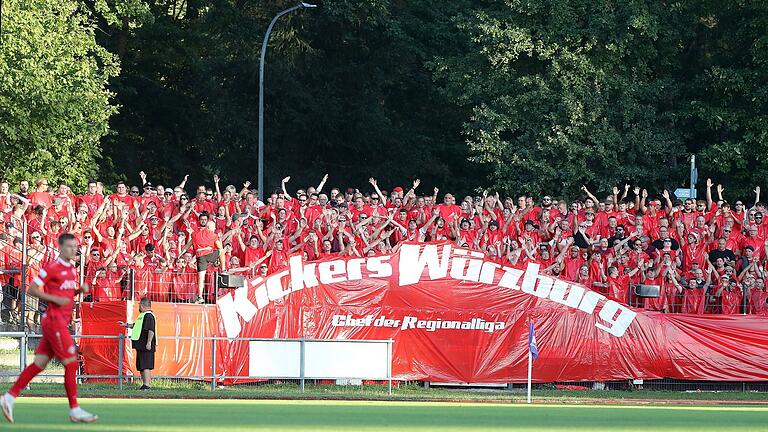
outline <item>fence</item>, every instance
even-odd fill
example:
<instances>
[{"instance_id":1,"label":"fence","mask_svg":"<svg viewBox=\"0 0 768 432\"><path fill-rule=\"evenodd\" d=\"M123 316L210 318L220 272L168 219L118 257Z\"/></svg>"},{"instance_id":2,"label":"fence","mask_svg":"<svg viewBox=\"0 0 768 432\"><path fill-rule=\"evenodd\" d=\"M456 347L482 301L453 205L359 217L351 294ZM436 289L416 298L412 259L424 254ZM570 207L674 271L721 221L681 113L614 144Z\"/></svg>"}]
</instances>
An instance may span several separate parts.
<instances>
[{"instance_id":1,"label":"fence","mask_svg":"<svg viewBox=\"0 0 768 432\"><path fill-rule=\"evenodd\" d=\"M709 290L699 289L691 289L682 285L682 293L673 285L669 283L663 288L659 285L632 283L629 287L626 297L619 300L635 308L659 311L663 310L668 313L708 314L751 314L749 292L746 287L742 285L737 292L730 292L736 294L736 303L730 308L726 308L723 298L726 294L720 296L716 295L717 288L713 286ZM595 282L590 285L592 289L608 296L608 284Z\"/></svg>"},{"instance_id":2,"label":"fence","mask_svg":"<svg viewBox=\"0 0 768 432\"><path fill-rule=\"evenodd\" d=\"M159 336L160 341L198 340L210 345L211 352L209 373L194 375L159 375L152 378L197 381L210 381L210 389L214 391L221 380L297 380L300 390L304 392L306 380L344 380L365 379L386 381L388 394L392 395L392 340L337 340L242 338ZM259 353L270 354L268 362L262 362L255 368L263 373L255 376L249 372L255 369L252 364L248 374L243 375L227 375L217 372L217 341L262 343ZM122 391L124 382L134 377L125 367L127 335L72 335L77 340L115 340L118 357L116 374L83 374L82 358L78 359L80 364L78 380L114 380L118 389ZM18 373L31 362L29 358L30 340L38 340L42 335L19 332L0 332L0 338L10 338L18 341L19 350ZM357 372L348 360L340 366L329 365L329 360L342 346L347 346L346 353L352 352L352 360L359 365ZM51 378L62 378L63 374L44 373L37 376L42 379ZM15 378L19 374L6 372L1 366L0 378ZM349 350L349 346L370 347L374 350ZM292 345L295 349L295 359L291 359L289 352ZM296 362L294 370L284 367L292 361ZM318 346L333 346L332 350L318 350ZM372 369L370 365L375 363L381 367ZM274 349L276 344L281 346Z\"/></svg>"}]
</instances>

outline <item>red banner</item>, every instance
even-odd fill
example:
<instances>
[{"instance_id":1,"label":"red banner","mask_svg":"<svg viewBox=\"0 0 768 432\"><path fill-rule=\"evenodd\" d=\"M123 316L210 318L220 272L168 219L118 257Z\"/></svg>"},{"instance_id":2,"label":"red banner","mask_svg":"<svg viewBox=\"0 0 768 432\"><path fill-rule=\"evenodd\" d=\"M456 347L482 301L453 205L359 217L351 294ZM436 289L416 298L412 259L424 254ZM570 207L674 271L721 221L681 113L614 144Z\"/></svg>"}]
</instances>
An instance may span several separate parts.
<instances>
[{"instance_id":1,"label":"red banner","mask_svg":"<svg viewBox=\"0 0 768 432\"><path fill-rule=\"evenodd\" d=\"M672 315L633 309L579 285L539 274L539 265L533 264L521 270L486 261L481 254L445 244L403 244L395 255L303 262L300 256L291 257L288 268L264 278L251 279L246 287L227 293L218 299L218 336L231 337L346 339L393 339L393 373L397 379L454 382L522 382L527 376L527 322L534 321L540 356L533 366L533 378L537 382L669 378L704 380L768 380L768 319L762 316ZM248 342L220 341L217 347L217 372L230 376L248 376Z\"/></svg>"},{"instance_id":2,"label":"red banner","mask_svg":"<svg viewBox=\"0 0 768 432\"><path fill-rule=\"evenodd\" d=\"M212 341L204 339L215 336L217 314L215 305L202 305L153 302L152 309L157 318L156 326L158 337L179 336L176 340L163 338L158 341L154 374L158 376L181 376L198 377L211 375ZM83 303L81 308L82 324L81 332L83 335L116 336L126 333L125 329L119 325L118 321L133 322L138 314L138 302L115 301L109 302ZM79 340L79 351L84 359L84 373L90 375L118 375L119 340L85 337ZM135 354L129 339L123 339L123 374L128 375L138 375L135 365Z\"/></svg>"}]
</instances>

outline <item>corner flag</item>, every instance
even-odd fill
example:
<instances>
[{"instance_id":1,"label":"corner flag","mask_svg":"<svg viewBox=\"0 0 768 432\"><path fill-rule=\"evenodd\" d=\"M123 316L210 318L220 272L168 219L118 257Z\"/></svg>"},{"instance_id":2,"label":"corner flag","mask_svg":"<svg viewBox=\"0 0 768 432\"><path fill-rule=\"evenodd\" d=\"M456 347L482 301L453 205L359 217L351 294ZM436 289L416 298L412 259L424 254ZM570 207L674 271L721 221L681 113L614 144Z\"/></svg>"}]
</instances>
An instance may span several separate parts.
<instances>
[{"instance_id":1,"label":"corner flag","mask_svg":"<svg viewBox=\"0 0 768 432\"><path fill-rule=\"evenodd\" d=\"M533 359L536 360L538 356L538 351L536 337L534 331L534 326L532 320L529 323L529 335L528 339L529 351Z\"/></svg>"}]
</instances>

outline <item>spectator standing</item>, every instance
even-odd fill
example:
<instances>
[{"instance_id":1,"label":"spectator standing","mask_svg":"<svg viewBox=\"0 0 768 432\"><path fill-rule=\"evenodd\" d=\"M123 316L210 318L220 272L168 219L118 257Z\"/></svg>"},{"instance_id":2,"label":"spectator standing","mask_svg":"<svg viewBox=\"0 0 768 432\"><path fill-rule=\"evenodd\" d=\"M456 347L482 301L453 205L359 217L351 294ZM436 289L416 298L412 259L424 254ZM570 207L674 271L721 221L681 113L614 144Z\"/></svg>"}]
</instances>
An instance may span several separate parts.
<instances>
[{"instance_id":1,"label":"spectator standing","mask_svg":"<svg viewBox=\"0 0 768 432\"><path fill-rule=\"evenodd\" d=\"M139 309L140 312L134 323L118 322L122 326L132 329L130 337L132 342L132 346L136 351L136 368L140 372L142 380L142 385L139 390L146 391L151 389L151 372L154 368L155 356L157 342L156 319L151 309L151 301L148 297L144 297L140 300Z\"/></svg>"}]
</instances>

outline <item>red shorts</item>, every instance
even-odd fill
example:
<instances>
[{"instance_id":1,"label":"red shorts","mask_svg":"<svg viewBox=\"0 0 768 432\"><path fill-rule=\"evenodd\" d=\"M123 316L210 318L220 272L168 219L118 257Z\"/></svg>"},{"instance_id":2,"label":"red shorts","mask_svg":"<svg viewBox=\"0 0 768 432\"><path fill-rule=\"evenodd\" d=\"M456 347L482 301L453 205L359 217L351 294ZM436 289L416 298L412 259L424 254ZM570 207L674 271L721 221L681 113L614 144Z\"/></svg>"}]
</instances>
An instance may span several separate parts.
<instances>
[{"instance_id":1,"label":"red shorts","mask_svg":"<svg viewBox=\"0 0 768 432\"><path fill-rule=\"evenodd\" d=\"M56 323L46 323L45 320L42 324L42 337L34 354L39 354L44 355L50 358L56 358L60 360L68 359L76 356L77 350L72 337L67 326Z\"/></svg>"}]
</instances>

